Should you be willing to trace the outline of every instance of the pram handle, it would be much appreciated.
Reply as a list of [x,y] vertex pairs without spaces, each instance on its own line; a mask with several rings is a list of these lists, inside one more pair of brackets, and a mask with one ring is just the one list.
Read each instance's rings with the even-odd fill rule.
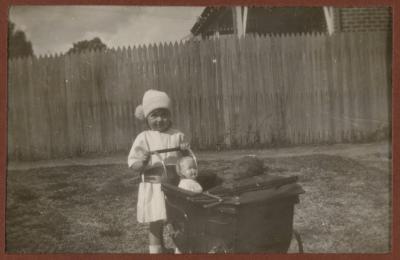
[[165,153],[170,152],[181,151],[183,150],[179,147],[174,147],[176,148],[171,148],[156,150],[148,152],[152,155],[155,154]]
[[156,150],[150,151],[148,152],[152,155],[155,155],[159,157],[161,161],[162,161],[160,156],[159,155],[159,154],[164,153],[170,152],[183,151],[187,150],[192,158],[194,159],[196,167],[197,169],[198,163],[197,159],[193,151],[189,148],[185,149],[181,149],[180,147],[173,147],[175,148],[171,148]]
[[148,152],[152,155],[156,155],[159,159],[162,165],[164,172],[164,176],[168,175],[167,174],[167,169],[164,161],[160,155],[160,153],[165,153],[169,152],[182,151],[187,150],[193,159],[195,163],[196,168],[198,168],[198,162],[196,157],[193,151],[189,148],[185,149],[181,149],[180,147],[177,147],[173,148],[162,149],[158,150],[150,151]]

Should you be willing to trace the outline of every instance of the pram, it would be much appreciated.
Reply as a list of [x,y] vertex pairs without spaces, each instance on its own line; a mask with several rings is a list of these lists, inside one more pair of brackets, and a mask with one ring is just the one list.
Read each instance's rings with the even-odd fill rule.
[[[178,188],[179,178],[173,165],[166,165],[162,163],[163,174],[162,189],[165,193],[168,221],[172,230],[170,234],[174,243],[182,253],[286,253],[290,246],[293,236],[297,242],[299,253],[303,252],[301,237],[293,228],[294,205],[299,203],[299,197],[304,191],[297,182],[297,176],[288,177],[270,176],[260,179],[251,179],[239,185],[226,188],[222,185],[215,174],[210,173],[199,175],[198,180],[204,189],[203,193],[195,193]],[[180,149],[168,149],[150,152],[154,154],[179,150]],[[197,161],[192,151],[189,149],[191,156]]]

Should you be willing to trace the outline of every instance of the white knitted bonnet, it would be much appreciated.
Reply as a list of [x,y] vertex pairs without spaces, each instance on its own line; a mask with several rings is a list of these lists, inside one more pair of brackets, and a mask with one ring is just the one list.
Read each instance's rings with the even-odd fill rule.
[[163,108],[168,109],[170,112],[171,108],[171,101],[167,94],[164,92],[152,89],[145,91],[142,102],[142,104],[137,107],[135,111],[135,115],[137,118],[142,120],[146,118],[152,111],[156,109]]

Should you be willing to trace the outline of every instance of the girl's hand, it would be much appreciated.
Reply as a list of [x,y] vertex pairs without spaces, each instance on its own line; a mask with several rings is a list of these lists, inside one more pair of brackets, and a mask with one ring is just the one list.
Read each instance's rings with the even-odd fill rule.
[[190,149],[190,144],[186,142],[184,142],[180,144],[180,149],[183,151]]
[[131,167],[134,171],[140,172],[146,167],[148,163],[150,158],[150,153],[149,155],[145,155],[140,158],[140,160],[138,157],[137,161],[132,164]]
[[149,151],[143,151],[143,152],[142,158],[143,166],[147,165],[149,161],[151,156]]

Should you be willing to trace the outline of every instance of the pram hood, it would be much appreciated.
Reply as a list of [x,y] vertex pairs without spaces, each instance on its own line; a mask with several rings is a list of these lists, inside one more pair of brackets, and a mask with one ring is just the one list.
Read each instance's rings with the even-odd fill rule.
[[230,204],[241,205],[261,202],[266,203],[299,195],[305,192],[299,184],[295,183],[289,183],[291,184],[286,184],[279,187],[273,188],[262,189],[254,191],[245,192],[237,196],[233,196],[232,198],[225,200],[224,204]]

